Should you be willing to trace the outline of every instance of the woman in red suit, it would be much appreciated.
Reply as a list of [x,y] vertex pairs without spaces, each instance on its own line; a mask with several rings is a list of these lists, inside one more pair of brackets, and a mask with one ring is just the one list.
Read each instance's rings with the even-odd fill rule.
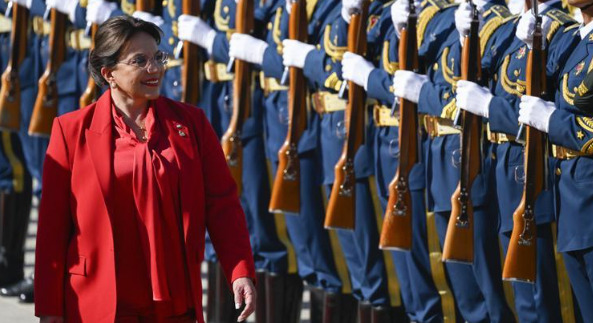
[[254,311],[255,290],[252,281],[255,275],[247,228],[235,186],[216,136],[201,110],[160,96],[159,89],[168,57],[157,49],[162,32],[153,24],[124,16],[111,19],[101,25],[96,35],[95,49],[90,53],[89,69],[97,84],[110,86],[95,104],[55,119],[44,166],[43,179],[44,186],[39,211],[35,273],[36,316],[47,322],[203,322],[200,265],[203,258],[205,232],[209,233],[234,294],[237,309],[245,301],[245,308],[238,318],[242,321]]

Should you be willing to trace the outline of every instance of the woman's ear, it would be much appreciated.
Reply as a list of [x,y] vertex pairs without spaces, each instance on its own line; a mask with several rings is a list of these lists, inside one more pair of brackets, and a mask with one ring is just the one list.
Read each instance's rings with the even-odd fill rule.
[[113,70],[106,67],[102,67],[101,70],[101,74],[102,76],[109,85],[111,88],[115,88],[116,86],[115,80],[112,71],[113,73]]

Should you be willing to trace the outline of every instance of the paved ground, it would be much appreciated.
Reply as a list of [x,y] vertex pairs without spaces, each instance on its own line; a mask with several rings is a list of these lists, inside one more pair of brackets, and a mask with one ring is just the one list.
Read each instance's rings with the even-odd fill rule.
[[[0,297],[0,323],[23,323],[38,322],[38,320],[34,315],[34,308],[33,304],[23,304],[18,302],[16,298],[10,298]],[[34,262],[35,240],[35,235],[37,228],[37,209],[34,207],[31,214],[31,219],[26,245],[25,274],[28,275],[33,271]],[[302,323],[309,323],[309,292],[305,290],[303,302],[303,309],[301,312]],[[206,270],[207,266],[203,263],[202,270],[203,300],[205,306],[207,299],[206,294],[208,286],[206,277]],[[248,322],[254,322],[254,314],[248,320]],[[37,201],[33,201],[35,206]]]

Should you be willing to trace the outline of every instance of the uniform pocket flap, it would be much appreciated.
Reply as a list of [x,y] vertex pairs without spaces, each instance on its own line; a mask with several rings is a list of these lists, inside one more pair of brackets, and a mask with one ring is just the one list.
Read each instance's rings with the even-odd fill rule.
[[69,260],[68,265],[68,273],[75,275],[87,276],[86,267],[86,258],[83,256],[79,256]]

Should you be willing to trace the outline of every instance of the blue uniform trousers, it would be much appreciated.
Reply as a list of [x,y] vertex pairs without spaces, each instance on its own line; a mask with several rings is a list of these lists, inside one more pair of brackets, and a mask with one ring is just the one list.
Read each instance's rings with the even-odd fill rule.
[[572,289],[582,317],[584,322],[590,321],[593,316],[593,247],[585,249],[563,252],[564,263],[571,283]]
[[[355,193],[356,200],[355,223],[355,227],[354,231],[346,230],[338,230],[338,237],[344,253],[349,272],[354,296],[358,299],[368,301],[374,306],[390,306],[389,292],[387,286],[387,276],[382,251],[378,249],[379,239],[379,235],[368,178],[361,178],[356,180]],[[326,190],[328,197],[331,192],[331,185],[327,185]]]
[[[499,248],[496,230],[498,223],[498,218],[493,209],[486,206],[474,207],[474,261],[473,265],[446,262],[445,264],[456,303],[464,319],[470,322],[514,322],[515,320],[506,302],[501,281],[502,277]],[[450,216],[449,212],[435,212],[437,228],[441,245],[443,245]]]
[[[537,262],[536,269],[537,271],[535,284],[515,282],[513,284],[516,311],[520,322],[562,322],[559,304],[560,304],[557,280],[557,274],[554,253],[554,246],[552,230],[550,223],[537,225]],[[510,240],[511,232],[500,233],[500,240],[506,256]]]

